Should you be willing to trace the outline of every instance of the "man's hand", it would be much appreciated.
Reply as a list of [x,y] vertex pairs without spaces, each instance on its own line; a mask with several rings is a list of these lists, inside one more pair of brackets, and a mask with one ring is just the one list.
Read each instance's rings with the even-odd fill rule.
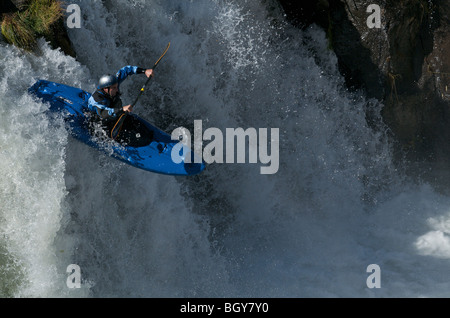
[[123,107],[123,111],[126,112],[131,112],[132,110],[132,106],[131,105],[127,105]]
[[153,69],[146,69],[145,74],[147,77],[153,76]]

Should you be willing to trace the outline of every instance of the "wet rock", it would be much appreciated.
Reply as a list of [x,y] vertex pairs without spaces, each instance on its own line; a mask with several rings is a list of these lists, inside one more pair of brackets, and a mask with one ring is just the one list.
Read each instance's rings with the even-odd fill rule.
[[30,1],[28,0],[11,0],[11,1],[15,6],[17,8],[20,10],[23,10]]
[[54,49],[59,48],[66,54],[75,57],[76,55],[65,28],[64,11],[59,2],[49,2],[34,0],[5,0],[2,4],[2,8],[5,12],[1,15],[2,21],[2,38],[8,42],[28,51],[36,51],[36,38],[44,37]]
[[[442,156],[450,159],[450,146],[446,146],[450,137],[449,120],[450,82],[450,30],[449,26],[450,8],[448,1],[406,0],[322,0],[320,7],[317,3],[307,5],[284,0],[279,0],[292,23],[303,28],[311,23],[316,23],[326,31],[331,46],[338,58],[340,70],[344,77],[349,88],[364,89],[369,97],[377,98],[385,104],[382,112],[383,118],[404,150],[416,157],[436,158]],[[369,27],[368,20],[375,11],[370,9],[375,3],[380,9],[380,27]]]
[[3,13],[12,13],[17,11],[18,10],[14,3],[9,0],[2,0],[0,3],[0,18]]

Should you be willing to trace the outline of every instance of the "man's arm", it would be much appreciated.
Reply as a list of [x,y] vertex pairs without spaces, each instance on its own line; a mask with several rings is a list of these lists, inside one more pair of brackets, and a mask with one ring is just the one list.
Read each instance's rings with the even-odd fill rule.
[[[140,68],[136,66],[126,66],[117,72],[117,76],[120,84],[128,75],[133,74],[144,74],[148,77],[153,76],[153,69],[146,69]],[[130,104],[123,107],[123,111],[127,112],[131,112],[132,108],[131,104]],[[123,78],[122,80],[120,79]]]
[[129,75],[138,74],[144,74],[148,77],[154,74],[152,69],[145,69],[135,66],[130,66],[130,65],[122,68],[117,72],[116,76],[118,80],[119,84],[125,80]]

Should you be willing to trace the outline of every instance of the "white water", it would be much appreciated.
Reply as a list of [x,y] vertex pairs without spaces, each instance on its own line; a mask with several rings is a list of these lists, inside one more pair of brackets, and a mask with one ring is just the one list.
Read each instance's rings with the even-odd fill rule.
[[[324,33],[313,27],[304,33],[283,24],[279,10],[256,1],[172,1],[78,0],[83,17],[81,29],[68,30],[78,55],[76,60],[51,49],[41,40],[42,56],[25,54],[8,45],[0,43],[0,128],[1,184],[0,229],[1,293],[8,296],[29,297],[425,297],[449,295],[450,221],[450,197],[438,193],[431,185],[413,182],[395,168],[383,125],[374,130],[367,126],[364,114],[368,106],[375,115],[383,106],[346,91],[337,69],[335,56],[328,50]],[[259,164],[211,164],[202,175],[190,178],[164,176],[138,170],[100,153],[69,137],[58,118],[53,122],[44,115],[46,105],[32,99],[25,91],[39,77],[92,91],[99,76],[130,64],[150,68],[170,40],[171,48],[158,68],[150,88],[139,102],[135,111],[170,133],[177,126],[192,127],[194,119],[203,119],[203,128],[280,128],[280,170],[274,175],[259,175]],[[66,285],[66,266],[77,263],[81,269],[82,289],[69,289]],[[122,85],[123,101],[131,103],[144,79],[135,75]],[[381,269],[381,289],[368,289],[366,267],[377,263]]]

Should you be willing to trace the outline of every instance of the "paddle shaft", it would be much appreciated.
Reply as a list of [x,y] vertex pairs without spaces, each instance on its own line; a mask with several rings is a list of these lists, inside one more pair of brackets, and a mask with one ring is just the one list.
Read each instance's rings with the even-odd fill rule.
[[[139,92],[138,95],[135,100],[131,105],[132,109],[137,103],[137,102],[143,93],[147,84],[148,84],[153,76],[153,75],[149,77],[148,78]],[[165,54],[170,46],[170,41],[165,50],[159,59],[157,60],[152,69],[154,70],[157,66],[159,62]]]
[[[111,132],[111,138],[114,139],[117,137],[120,132],[122,126],[128,113],[126,112],[122,114],[116,123]],[[142,95],[144,91],[146,86],[150,81],[153,76],[154,75],[150,76],[149,76],[139,92],[138,95],[133,103],[134,104],[130,104],[132,109],[137,103],[139,99]],[[170,42],[169,42],[165,50],[158,60],[155,63],[152,69],[154,70],[163,57],[166,53],[170,46]]]

